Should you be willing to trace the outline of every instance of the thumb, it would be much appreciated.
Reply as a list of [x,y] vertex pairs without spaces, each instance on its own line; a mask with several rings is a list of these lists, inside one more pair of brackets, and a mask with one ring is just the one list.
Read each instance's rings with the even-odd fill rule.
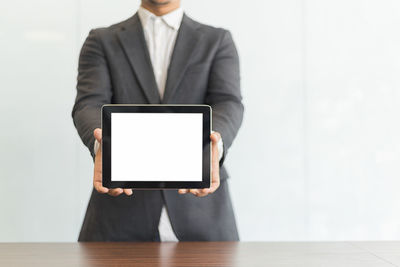
[[213,132],[212,134],[211,132],[210,138],[213,144],[217,144],[220,139],[221,139],[221,135],[217,132]]
[[101,143],[102,137],[102,130],[100,128],[96,128],[93,133],[96,140],[100,143]]

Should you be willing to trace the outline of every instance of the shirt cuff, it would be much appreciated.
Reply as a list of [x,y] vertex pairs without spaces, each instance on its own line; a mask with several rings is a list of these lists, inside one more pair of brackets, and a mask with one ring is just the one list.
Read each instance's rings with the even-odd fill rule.
[[94,145],[94,149],[93,152],[94,150],[94,155],[96,155],[100,147],[100,143],[96,140],[98,139],[95,139]]

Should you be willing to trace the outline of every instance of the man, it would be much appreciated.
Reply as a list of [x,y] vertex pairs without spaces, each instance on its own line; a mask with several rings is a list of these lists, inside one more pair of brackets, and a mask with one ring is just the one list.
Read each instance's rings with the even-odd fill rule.
[[[242,122],[243,110],[241,99],[238,55],[231,36],[228,31],[207,26],[194,21],[185,15],[181,9],[179,0],[142,0],[141,6],[136,14],[127,20],[109,27],[92,30],[83,45],[79,60],[79,64],[76,101],[72,113],[74,123],[83,142],[89,149],[94,159],[94,187],[78,241],[232,241],[239,240],[227,183],[228,174],[222,164],[227,152],[233,141]],[[101,152],[98,147],[101,142],[101,105],[110,103],[163,104],[207,104],[213,106],[213,132],[210,137],[212,142],[212,184],[210,189],[170,190],[150,190],[114,189],[104,188],[101,183]],[[178,132],[176,141],[180,142]]]

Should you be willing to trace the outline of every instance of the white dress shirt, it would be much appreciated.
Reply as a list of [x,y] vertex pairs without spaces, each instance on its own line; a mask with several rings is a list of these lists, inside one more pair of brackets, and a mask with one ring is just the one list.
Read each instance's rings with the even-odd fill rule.
[[182,8],[179,8],[163,16],[159,17],[142,7],[140,7],[138,11],[138,15],[141,22],[151,61],[155,78],[157,84],[161,99],[163,98],[164,94],[167,77],[168,69],[178,32],[182,20],[183,14]]
[[[163,16],[157,16],[152,13],[143,7],[139,7],[138,14],[143,30],[155,78],[161,99],[163,98],[164,94],[168,71],[169,66],[174,46],[183,16],[183,9],[179,8]],[[164,242],[168,241],[177,242],[178,240],[172,228],[166,208],[163,205],[158,229],[159,229],[160,240]],[[222,140],[218,143],[219,159],[221,159],[223,154],[223,145]],[[96,140],[94,148],[96,154],[100,145]]]

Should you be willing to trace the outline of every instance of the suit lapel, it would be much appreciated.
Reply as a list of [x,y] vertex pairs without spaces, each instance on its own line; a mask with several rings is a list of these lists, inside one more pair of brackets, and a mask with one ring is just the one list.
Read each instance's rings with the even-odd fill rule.
[[119,39],[139,82],[142,89],[147,99],[150,104],[159,104],[161,101],[154,75],[148,50],[146,44],[142,27],[139,19],[137,13],[133,17],[126,22],[127,23],[118,34]]
[[188,64],[191,58],[192,53],[195,48],[199,38],[199,34],[196,30],[196,28],[192,21],[184,14],[182,21],[177,37],[169,66],[165,90],[163,99],[161,103],[172,103],[174,94],[179,83],[183,77]]

